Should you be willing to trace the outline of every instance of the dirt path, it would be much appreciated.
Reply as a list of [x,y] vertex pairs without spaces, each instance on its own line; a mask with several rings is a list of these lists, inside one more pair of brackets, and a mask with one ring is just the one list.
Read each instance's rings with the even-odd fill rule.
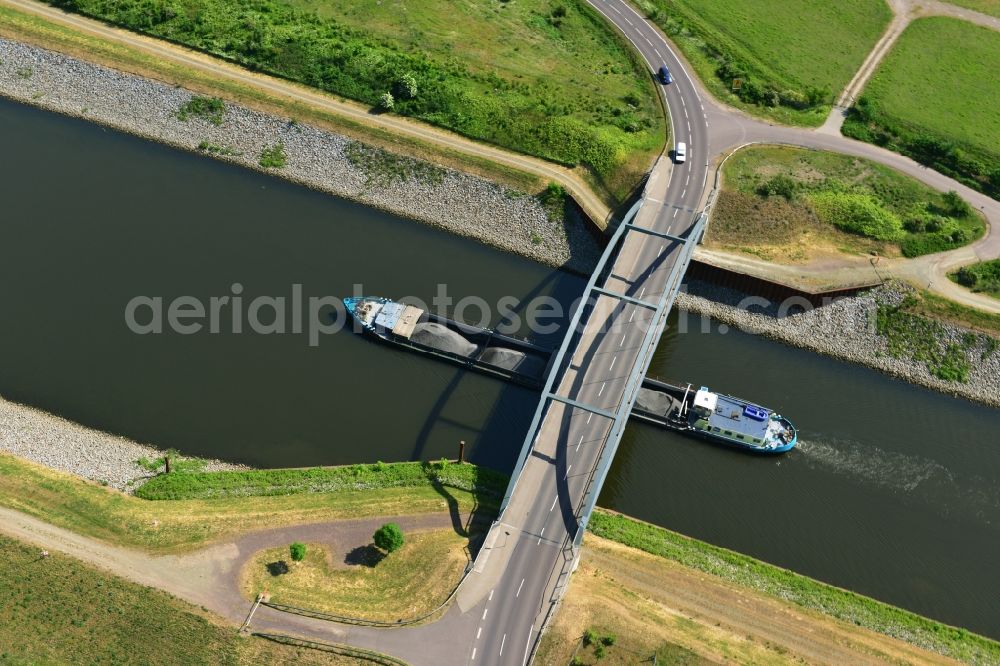
[[314,89],[257,73],[170,43],[111,27],[101,22],[78,15],[64,12],[48,5],[30,0],[0,0],[2,4],[110,42],[121,44],[155,57],[259,89],[286,99],[304,103],[321,110],[336,114],[362,124],[387,130],[450,150],[493,161],[535,175],[544,180],[560,183],[594,221],[603,227],[610,212],[609,207],[594,194],[579,173],[543,160],[519,154],[468,139],[417,121],[389,114],[372,114],[369,108],[358,103],[342,100]]

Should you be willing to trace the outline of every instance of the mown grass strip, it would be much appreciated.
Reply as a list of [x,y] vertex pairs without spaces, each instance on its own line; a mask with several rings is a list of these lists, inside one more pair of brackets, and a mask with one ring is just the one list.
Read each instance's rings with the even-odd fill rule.
[[679,563],[839,619],[960,660],[975,663],[996,663],[1000,658],[1000,643],[960,628],[952,627],[859,594],[835,587],[732,551],[695,540],[653,525],[604,510],[597,510],[588,524],[589,530],[599,536]]
[[208,542],[260,529],[262,525],[306,523],[355,518],[452,511],[464,514],[477,510],[486,514],[495,510],[506,481],[498,482],[491,471],[482,472],[485,486],[480,488],[472,465],[449,465],[457,469],[443,472],[450,486],[420,471],[420,463],[401,463],[412,472],[393,472],[394,464],[387,464],[384,473],[369,472],[362,475],[366,482],[318,484],[289,483],[289,478],[303,479],[302,470],[288,470],[283,483],[276,480],[282,470],[264,471],[249,480],[224,473],[222,481],[212,482],[211,475],[174,473],[159,478],[160,496],[189,499],[149,501],[104,488],[97,484],[5,454],[0,454],[0,506],[17,510],[63,528],[111,543],[156,552],[177,552],[199,547]]
[[163,474],[153,478],[136,491],[136,496],[148,500],[176,500],[289,495],[300,493],[325,493],[349,490],[441,486],[501,496],[506,486],[508,476],[501,473],[474,465],[438,461],[433,462],[379,463],[332,467]]

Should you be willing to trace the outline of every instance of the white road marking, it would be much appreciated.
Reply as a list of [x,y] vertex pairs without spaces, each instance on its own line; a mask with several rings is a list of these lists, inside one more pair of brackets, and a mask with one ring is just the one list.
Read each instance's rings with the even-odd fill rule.
[[612,361],[611,365],[609,366],[609,370],[613,369],[613,367],[617,359],[617,356],[615,356]]
[[606,382],[604,382],[601,387],[599,391],[598,396],[599,397],[601,396],[606,385]]
[[585,436],[581,435],[580,440],[579,440],[577,445],[575,451],[579,451],[579,449],[582,444],[583,438]]
[[[568,479],[569,474],[572,467],[572,465],[569,465],[566,472],[565,479]],[[541,531],[544,531],[544,527],[543,530]]]
[[488,608],[485,608],[481,620],[485,620],[486,617],[488,612]]
[[649,40],[649,38],[644,36],[644,38],[647,43],[650,47],[653,47],[653,43]]
[[680,97],[681,102],[683,107],[686,107],[686,103],[684,97],[682,97],[684,96]]
[[623,334],[622,339],[620,343],[620,347],[622,347],[624,344],[626,338],[626,334]]
[[528,653],[530,648],[531,642],[531,637],[533,629],[533,625],[529,628],[528,639],[526,645],[525,653],[523,659],[522,666],[526,666],[528,658]]
[[491,601],[493,597],[494,593],[494,591],[495,590],[491,589],[488,599],[488,601]]
[[590,424],[591,420],[593,416],[593,412],[590,412],[588,415],[587,424]]
[[477,641],[479,639],[481,635],[482,627],[480,626],[477,631],[476,637]]
[[505,642],[506,634],[504,634],[502,638],[501,647],[500,645],[499,655],[502,656],[504,646]]
[[[550,512],[553,510],[558,500],[558,494],[554,499],[552,504],[550,508]],[[522,583],[523,585],[523,580]]]
[[654,50],[657,56],[660,61],[664,60],[663,56],[662,55],[659,51],[659,50],[654,47]]
[[539,536],[538,541],[536,545],[540,545],[544,531],[545,528],[543,527],[539,534]]
[[634,309],[631,314],[629,319],[629,323],[631,323],[634,318],[636,312]]
[[690,172],[688,172],[685,179],[685,187],[690,181]]
[[682,190],[682,192],[681,197],[683,198],[686,194],[686,188]]
[[679,209],[675,209],[673,215],[673,216],[675,219],[679,212]]
[[639,298],[641,299],[645,293],[646,287],[643,287],[640,292]]
[[664,248],[661,246],[658,251],[657,256],[657,257],[661,256],[662,253]]
[[475,660],[476,652],[476,648],[474,647],[472,652],[471,659],[471,660]]
[[522,579],[521,583],[520,583],[515,595],[515,597],[518,597],[521,590],[526,579]]

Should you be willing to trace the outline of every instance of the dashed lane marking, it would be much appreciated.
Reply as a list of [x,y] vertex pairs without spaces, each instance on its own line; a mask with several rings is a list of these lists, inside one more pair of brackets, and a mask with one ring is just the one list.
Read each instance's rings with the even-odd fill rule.
[[516,592],[515,597],[518,597],[521,590],[526,579],[522,579],[522,580],[518,587]]

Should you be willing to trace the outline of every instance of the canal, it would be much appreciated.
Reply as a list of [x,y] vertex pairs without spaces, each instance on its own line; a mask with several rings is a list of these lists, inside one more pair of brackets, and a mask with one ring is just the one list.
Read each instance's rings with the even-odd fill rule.
[[[0,164],[0,295],[4,307],[0,338],[0,394],[94,427],[166,448],[263,466],[290,466],[453,457],[462,438],[474,462],[510,470],[538,397],[531,392],[369,342],[347,331],[320,336],[310,345],[308,313],[296,334],[290,312],[298,289],[304,299],[363,293],[432,300],[443,283],[453,300],[550,297],[567,305],[583,290],[583,280],[433,229],[234,167],[173,150],[77,121],[0,100],[0,132],[5,158]],[[637,424],[628,428],[600,504],[993,637],[999,637],[997,545],[1000,541],[1000,412],[926,391],[869,371],[737,332],[677,333],[673,326],[657,352],[651,375],[705,384],[779,408],[802,428],[802,446],[782,458],[750,457]],[[289,322],[283,334],[237,333],[224,317],[217,332],[134,334],[125,323],[125,305],[138,296],[178,299],[285,297]],[[317,318],[327,325],[337,315],[327,307]]]

